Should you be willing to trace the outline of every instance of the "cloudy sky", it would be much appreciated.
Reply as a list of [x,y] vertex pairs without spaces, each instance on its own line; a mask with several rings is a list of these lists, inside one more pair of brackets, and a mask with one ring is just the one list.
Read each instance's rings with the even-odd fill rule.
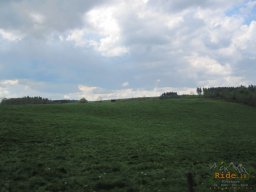
[[234,0],[230,1],[222,0],[75,0],[71,1],[63,0],[0,0],[0,97],[42,96],[54,99],[61,99],[65,98],[78,99],[84,96],[90,100],[145,96],[156,96],[165,91],[177,91],[181,93],[194,93],[196,87],[223,86],[234,86],[256,84],[256,0]]

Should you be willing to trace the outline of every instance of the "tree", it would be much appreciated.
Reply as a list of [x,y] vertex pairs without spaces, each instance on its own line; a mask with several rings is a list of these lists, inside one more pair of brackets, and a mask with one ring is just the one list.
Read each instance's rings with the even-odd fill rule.
[[82,103],[88,103],[88,102],[84,97],[82,98],[81,98],[79,102]]
[[202,90],[199,86],[199,88],[197,88],[197,93],[200,97],[202,94]]
[[178,98],[179,97],[177,93],[178,92],[167,92],[163,93],[160,97],[161,99],[164,98]]

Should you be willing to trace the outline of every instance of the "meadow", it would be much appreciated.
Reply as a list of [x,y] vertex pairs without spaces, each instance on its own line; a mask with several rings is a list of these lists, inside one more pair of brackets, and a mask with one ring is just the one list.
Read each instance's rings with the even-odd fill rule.
[[0,192],[7,192],[65,192],[91,192],[95,191],[136,192],[179,192],[188,191],[187,174],[192,173],[194,181],[194,188],[196,192],[209,192],[209,180],[210,176],[209,165],[214,162],[225,161],[229,162],[233,161],[242,162],[248,170],[256,172],[256,108],[240,104],[204,98],[195,98],[155,99],[122,100],[114,102],[107,101],[82,104],[11,105],[0,105]]

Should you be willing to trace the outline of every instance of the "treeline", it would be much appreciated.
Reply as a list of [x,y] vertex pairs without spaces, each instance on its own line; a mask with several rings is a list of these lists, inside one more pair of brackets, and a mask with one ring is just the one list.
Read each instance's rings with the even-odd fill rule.
[[46,98],[38,97],[32,97],[26,96],[28,97],[16,98],[4,98],[1,102],[1,104],[46,104],[50,103],[50,100]]
[[203,94],[205,97],[214,98],[219,98],[231,101],[242,103],[253,106],[256,106],[256,86],[251,85],[247,87],[243,86],[237,87],[219,87],[207,88],[203,88]]
[[76,100],[66,100],[68,99],[60,100],[49,100],[48,98],[36,97],[32,97],[26,96],[28,97],[16,98],[4,98],[1,102],[1,104],[6,105],[11,105],[28,104],[57,104],[72,103],[76,103],[80,101]]

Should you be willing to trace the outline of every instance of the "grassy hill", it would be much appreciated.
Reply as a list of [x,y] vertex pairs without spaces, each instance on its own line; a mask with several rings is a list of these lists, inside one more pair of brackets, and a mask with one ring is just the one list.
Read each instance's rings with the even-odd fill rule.
[[140,191],[156,192],[187,191],[187,181],[186,174],[190,172],[194,175],[196,191],[209,191],[208,182],[210,175],[208,164],[219,161],[234,161],[243,162],[249,170],[256,170],[256,108],[234,103],[200,98],[165,99],[164,100],[154,99],[107,102],[96,102],[85,104],[0,106],[0,192],[10,191],[21,192],[34,191],[74,192],[109,191],[127,191],[131,192]]

